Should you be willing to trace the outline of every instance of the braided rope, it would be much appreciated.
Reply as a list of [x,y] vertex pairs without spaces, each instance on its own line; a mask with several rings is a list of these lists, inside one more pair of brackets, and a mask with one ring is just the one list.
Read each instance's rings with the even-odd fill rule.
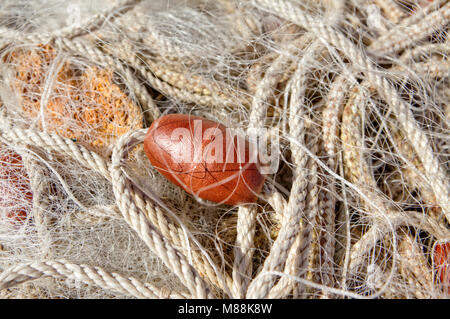
[[[185,284],[195,298],[200,298],[213,297],[207,283],[200,277],[195,269],[190,265],[185,256],[173,247],[166,238],[159,233],[149,222],[145,214],[138,208],[132,195],[138,196],[142,197],[139,190],[135,190],[122,171],[122,162],[125,154],[127,154],[128,148],[131,141],[138,137],[134,137],[134,132],[123,135],[118,141],[113,150],[112,157],[111,172],[113,189],[116,199],[117,204],[126,222],[136,231],[139,236],[156,255],[162,259],[165,263],[180,279],[183,284]],[[140,132],[141,136],[146,132]]]
[[404,226],[414,227],[426,231],[440,239],[448,238],[450,231],[440,225],[431,217],[415,212],[402,213],[400,212],[390,212],[389,217],[389,224],[385,223],[378,223],[368,231],[352,246],[351,253],[351,259],[349,267],[350,269],[354,269],[361,264],[362,260],[378,241],[383,239],[388,234],[394,231],[399,227]]
[[[56,134],[50,133],[50,134],[29,129],[25,130],[18,127],[14,127],[2,116],[0,116],[1,123],[4,124],[2,134],[7,138],[17,143],[39,147],[48,151],[52,151],[64,155],[77,161],[82,165],[99,173],[110,182],[112,182],[110,170],[111,164],[94,152],[89,150],[67,138],[63,138]],[[180,246],[186,249],[183,231],[178,227],[174,226],[161,211],[138,195],[132,190],[130,195],[135,197],[136,205],[145,212],[152,222],[166,238],[170,238],[176,246]],[[225,276],[225,287],[222,279],[218,279],[217,273],[210,265],[210,261],[206,260],[204,256],[193,250],[193,257],[199,270],[206,273],[208,278],[216,285],[225,289],[231,282],[231,278]]]
[[[432,33],[443,28],[450,21],[450,3],[447,3],[438,10],[426,15],[422,12],[418,14],[423,17],[415,23],[406,25],[404,24],[398,26],[376,39],[368,48],[372,51],[381,54],[395,53],[421,40]],[[410,21],[406,21],[407,24]]]
[[99,267],[94,267],[82,264],[75,264],[63,260],[36,262],[20,264],[12,267],[4,271],[0,274],[0,290],[12,287],[24,282],[50,276],[70,279],[97,286],[103,289],[137,298],[170,298],[181,299],[188,298],[188,295],[164,289],[158,288],[148,283],[144,283],[132,277],[125,277],[116,273],[111,273]]
[[[376,88],[381,97],[387,102],[404,130],[407,137],[423,164],[426,171],[427,178],[431,183],[439,204],[443,209],[448,221],[450,221],[449,178],[434,154],[429,141],[427,137],[424,133],[418,126],[411,111],[386,78],[381,75],[369,59],[369,58],[339,31],[308,15],[298,8],[293,7],[291,3],[281,0],[253,0],[253,3],[265,9],[270,9],[276,12],[284,18],[298,24],[317,35],[320,39],[335,46],[353,62],[353,65],[366,74],[367,81]],[[450,3],[443,7],[445,10],[445,15],[450,9]],[[448,19],[446,15],[443,19]]]
[[[284,213],[283,222],[277,238],[273,244],[270,254],[265,260],[263,268],[260,273],[252,282],[249,288],[247,297],[252,298],[264,298],[268,294],[275,279],[274,277],[265,275],[266,272],[280,271],[285,263],[292,245],[296,237],[299,230],[298,224],[305,207],[305,202],[308,184],[306,167],[308,158],[301,148],[292,143],[291,148],[293,161],[296,166],[294,174],[295,178],[290,192],[296,196],[290,196],[289,201]],[[305,141],[304,122],[304,110],[303,108],[305,72],[302,65],[302,59],[298,64],[297,69],[295,73],[288,84],[287,90],[291,91],[289,122],[289,128],[292,136],[301,143]],[[309,59],[311,55],[305,55],[304,60]],[[305,246],[310,245],[307,242]],[[309,52],[314,52],[314,49]]]
[[[291,266],[287,261],[286,265],[294,271],[295,276],[302,278],[303,277],[308,280],[312,280],[312,271],[318,266],[317,262],[318,258],[317,254],[319,253],[314,234],[316,226],[316,217],[319,213],[318,196],[318,185],[317,164],[314,160],[310,158],[306,168],[308,172],[308,182],[307,193],[304,217],[302,219],[298,236],[300,239],[297,247],[293,246],[291,249],[295,252],[293,255],[295,259]],[[301,285],[297,285],[294,289],[294,296],[296,297],[305,298],[305,286]],[[311,151],[313,154],[317,154],[318,148],[317,137],[312,138],[313,142],[307,144],[312,144]]]
[[[417,250],[411,238],[400,237],[401,250],[396,249],[398,227],[410,227],[427,232],[439,240],[450,237],[446,222],[450,221],[449,186],[448,173],[433,151],[429,133],[417,123],[409,105],[401,97],[390,80],[413,73],[421,78],[446,81],[449,76],[448,45],[440,43],[410,48],[426,37],[445,28],[450,20],[450,3],[439,0],[406,18],[395,2],[390,0],[375,0],[390,21],[397,24],[366,47],[367,52],[357,46],[335,26],[340,22],[335,18],[344,14],[344,0],[332,4],[340,14],[316,19],[286,0],[252,0],[253,5],[287,20],[307,30],[306,35],[262,59],[271,64],[251,94],[253,100],[250,104],[246,91],[235,97],[202,77],[191,77],[153,61],[140,60],[131,47],[124,46],[112,52],[76,38],[98,29],[116,12],[125,12],[133,7],[139,0],[124,0],[104,14],[94,16],[81,26],[72,27],[50,35],[20,35],[21,41],[52,42],[64,50],[112,68],[123,77],[151,121],[161,115],[144,83],[170,98],[214,108],[250,105],[249,130],[266,125],[271,98],[282,83],[288,82],[284,103],[289,105],[289,129],[290,147],[294,169],[294,177],[288,202],[277,192],[264,197],[282,218],[280,232],[258,274],[252,279],[255,228],[258,207],[246,205],[238,208],[236,240],[231,274],[222,267],[219,271],[213,260],[193,237],[188,238],[185,227],[176,217],[167,216],[166,207],[152,198],[128,177],[125,171],[125,160],[128,150],[143,137],[143,131],[129,133],[116,142],[111,162],[74,142],[54,134],[19,128],[1,114],[0,119],[0,139],[9,143],[25,145],[29,156],[35,147],[69,158],[98,173],[112,184],[119,214],[147,245],[185,285],[190,294],[171,292],[94,267],[59,261],[34,262],[15,266],[0,275],[0,289],[45,276],[52,276],[79,280],[104,289],[139,298],[214,298],[213,288],[220,288],[219,294],[234,298],[267,298],[304,297],[312,293],[327,297],[336,290],[334,260],[336,250],[335,205],[340,199],[347,210],[346,185],[361,195],[364,208],[360,215],[368,218],[371,227],[351,246],[349,210],[345,217],[348,228],[346,254],[342,274],[342,289],[346,291],[347,265],[352,272],[362,264],[375,246],[392,234],[394,259],[390,279],[384,272],[376,285],[387,296],[398,296],[397,287],[386,288],[396,266],[410,285],[423,285],[414,294],[420,298],[428,295],[423,291],[429,289],[430,279],[425,279],[428,269],[418,269],[416,260],[407,253],[408,247]],[[367,91],[374,88],[386,102],[400,127],[389,127],[388,137],[406,165],[402,171],[408,182],[417,189],[425,203],[435,206],[424,214],[402,211],[388,202],[377,185],[372,169],[365,159],[364,131]],[[333,58],[344,63],[337,53],[345,56],[345,66],[340,65],[341,75],[337,76],[326,97],[324,110],[319,121],[312,124],[321,126],[323,142],[318,135],[309,144],[308,123],[305,119],[305,92],[308,88],[308,67],[317,59],[311,54],[322,53],[324,44],[330,51],[324,59]],[[42,168],[33,158],[24,157],[28,171],[33,171],[31,180],[34,193],[34,217],[40,231],[40,244],[47,245],[50,239],[45,232],[46,187],[44,181],[39,182],[43,172],[34,172],[33,167]],[[155,31],[149,33],[157,55],[156,61],[187,59],[180,63],[197,63],[163,33]],[[380,57],[393,56],[403,51],[399,65],[389,70],[400,71],[393,75],[372,63],[372,56]],[[348,103],[344,103],[349,90],[356,82],[356,73],[364,75],[363,82],[350,95]],[[336,177],[341,179],[344,199],[337,197]],[[442,58],[418,62],[422,55],[440,54]],[[342,150],[343,160],[339,167],[336,163]],[[44,249],[42,260],[52,258]],[[312,42],[321,49],[305,48]],[[71,199],[71,195],[62,178],[58,176]],[[263,21],[253,31],[266,28]],[[303,49],[307,53],[301,58],[296,58]],[[48,102],[43,94],[42,107]],[[325,178],[319,181],[319,174],[324,174]],[[317,159],[325,155],[324,163]],[[343,179],[344,174],[351,183]]]
[[81,24],[71,25],[59,30],[52,34],[39,33],[25,34],[9,29],[4,32],[3,39],[6,39],[6,42],[16,41],[18,39],[24,42],[41,43],[48,43],[53,41],[58,38],[72,39],[89,33],[94,31],[102,25],[107,19],[111,19],[114,14],[123,14],[135,7],[141,0],[120,0],[113,6],[104,12],[96,14],[92,16]]
[[[337,159],[337,155],[339,144],[338,138],[340,118],[342,114],[346,93],[349,89],[350,85],[344,76],[338,76],[333,83],[327,96],[327,100],[326,105],[323,111],[322,128],[322,133],[325,153],[327,156],[327,166],[336,173]],[[330,182],[326,183],[327,191],[322,190],[319,195],[319,202],[321,209],[322,216],[321,228],[322,226],[321,244],[321,270],[322,281],[324,285],[329,285],[333,280],[333,274],[335,235],[335,213],[336,197],[335,199],[336,185],[333,179]]]
[[[222,107],[224,106],[233,107],[239,102],[243,105],[248,105],[246,94],[238,94],[235,96],[229,96],[220,92],[220,90],[214,90],[215,84],[210,82],[208,86],[204,85],[205,80],[199,81],[195,79],[183,77],[185,75],[168,70],[167,67],[160,68],[149,60],[147,61],[141,61],[131,49],[129,43],[125,41],[124,46],[113,50],[113,53],[118,55],[128,63],[132,67],[139,72],[149,85],[160,92],[166,95],[186,102],[209,106],[213,105]],[[100,58],[106,55],[98,50],[97,54]],[[154,112],[160,112],[156,107]],[[107,57],[108,60],[113,58]]]
[[35,223],[39,239],[40,250],[41,252],[40,257],[44,259],[48,259],[52,258],[51,246],[52,238],[51,234],[49,231],[49,226],[50,220],[46,213],[49,209],[50,203],[48,197],[50,190],[49,179],[46,175],[46,170],[38,164],[36,160],[29,154],[23,154],[21,157],[29,177],[30,182],[30,186],[33,191],[33,203],[32,214],[34,223]]
[[[299,271],[306,270],[306,279],[324,284],[320,279],[317,272],[322,273],[323,270],[320,264],[320,246],[318,230],[319,230],[318,220],[321,216],[320,207],[320,202],[318,164],[313,159],[309,159],[308,168],[311,176],[308,188],[307,204],[306,208],[307,216],[302,224],[304,224],[302,235],[302,240],[300,248],[300,256]],[[319,139],[319,135],[312,137],[312,145],[311,150],[313,154],[318,154],[320,146]],[[306,297],[306,291],[304,286],[299,285],[296,289],[295,294],[304,298]],[[330,281],[326,283],[331,286],[331,277]],[[331,224],[335,224],[333,220]]]
[[392,0],[375,0],[374,2],[379,5],[379,6],[390,21],[394,23],[398,23],[399,21],[403,19],[406,14],[405,12],[401,11],[397,3],[396,3]]
[[[315,218],[318,213],[317,190],[317,166],[313,160],[309,159],[306,165],[304,174],[307,174],[303,178],[309,182],[307,189],[307,195],[305,199],[305,210],[303,218],[300,225],[300,231],[292,246],[285,265],[285,272],[292,275],[300,277],[306,272],[307,260],[316,258],[310,256],[310,252],[316,252],[311,248],[312,242],[312,233],[315,222]],[[304,111],[299,110],[305,102],[304,99],[307,74],[311,71],[303,66],[309,64],[308,62],[313,60],[323,49],[319,42],[314,42],[308,49],[298,63],[297,70],[289,84],[296,88],[292,90],[292,102],[298,109],[291,109],[291,114],[297,114],[298,117],[303,117]],[[283,297],[291,291],[290,286],[295,283],[288,277],[282,277],[271,292],[272,296]],[[317,138],[314,138],[311,142],[307,143],[312,145],[312,152],[317,154],[318,150]],[[297,289],[294,293],[301,294],[301,289]],[[298,130],[296,134],[301,134]]]
[[[248,278],[251,274],[252,268],[251,269],[252,247],[256,216],[254,208],[240,207],[238,211],[237,237],[236,241],[235,258],[233,269],[233,282],[235,293],[242,298],[247,291],[249,282]],[[249,121],[249,131],[262,126],[267,115],[267,109],[269,105],[267,101],[273,93],[272,89],[279,82],[284,70],[290,61],[292,52],[299,49],[294,46],[290,46],[287,53],[278,56],[265,73],[263,79],[258,83],[252,103]]]
[[45,133],[40,131],[29,129],[24,129],[12,125],[4,116],[0,116],[1,127],[3,136],[8,139],[25,145],[31,145],[43,148],[48,151],[52,151],[74,159],[82,165],[99,173],[108,180],[110,180],[109,165],[101,156],[94,152],[87,149],[68,138],[64,138],[54,133]]
[[191,241],[186,239],[186,233],[184,229],[174,224],[159,207],[155,205],[145,197],[145,199],[139,192],[137,193],[131,190],[131,194],[138,209],[145,213],[145,214],[150,221],[164,237],[170,239],[175,247],[178,247],[183,253],[191,255],[193,264],[197,270],[201,275],[206,277],[208,281],[226,292],[230,291],[230,287],[232,286],[232,279],[228,274],[219,272],[218,268],[204,251],[200,252],[194,246],[201,249],[198,243],[191,243]]
[[233,290],[235,298],[244,298],[251,280],[252,270],[252,260],[254,248],[254,236],[256,227],[256,223],[255,223],[257,211],[256,207],[250,206],[241,206],[238,210],[237,233],[234,252],[233,275]]

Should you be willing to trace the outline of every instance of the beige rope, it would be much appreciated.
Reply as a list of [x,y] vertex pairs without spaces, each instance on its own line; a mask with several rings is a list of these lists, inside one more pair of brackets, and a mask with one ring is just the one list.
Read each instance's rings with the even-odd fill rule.
[[[142,23],[148,22],[148,38],[144,43],[151,53],[145,59],[140,56],[140,47],[125,41],[121,48],[110,48],[103,43],[109,32],[96,34],[102,46],[81,37],[101,28],[118,15],[134,8],[139,0],[123,0],[103,14],[93,16],[81,26],[71,27],[49,35],[21,35],[9,30],[2,42],[11,43],[16,37],[20,42],[52,43],[64,51],[113,69],[121,77],[148,117],[148,124],[162,114],[147,87],[163,94],[174,106],[192,110],[197,105],[213,110],[250,108],[249,129],[271,126],[274,133],[283,125],[287,150],[293,161],[284,163],[294,175],[290,189],[280,185],[279,191],[262,195],[280,218],[281,228],[263,264],[254,259],[257,214],[266,209],[263,205],[242,205],[237,210],[236,237],[232,254],[234,260],[211,256],[202,246],[205,234],[191,233],[175,214],[188,208],[168,209],[163,202],[127,176],[127,152],[144,138],[144,131],[130,132],[117,141],[110,160],[68,139],[48,133],[22,127],[7,116],[9,107],[0,106],[0,140],[8,144],[24,146],[24,163],[31,175],[33,194],[33,221],[36,225],[42,260],[51,259],[52,238],[48,231],[51,226],[46,218],[49,201],[45,165],[52,170],[46,155],[73,161],[102,176],[105,182],[112,185],[116,204],[108,207],[86,207],[74,197],[64,177],[54,172],[68,198],[97,217],[104,216],[123,219],[178,278],[189,292],[174,292],[95,267],[75,264],[61,260],[20,264],[0,273],[0,289],[12,287],[26,281],[48,276],[78,280],[103,289],[138,298],[277,298],[318,296],[329,297],[335,293],[353,295],[346,281],[366,264],[372,251],[380,245],[388,247],[394,260],[384,268],[373,286],[381,291],[374,295],[405,297],[406,285],[418,288],[409,295],[419,298],[434,296],[429,266],[420,267],[424,256],[415,239],[399,234],[409,227],[426,232],[439,241],[450,237],[448,225],[450,214],[448,169],[438,156],[445,156],[444,129],[433,130],[422,127],[416,120],[411,105],[402,99],[394,81],[411,75],[428,85],[432,80],[442,86],[449,76],[448,43],[428,43],[418,47],[419,42],[436,32],[444,32],[450,20],[450,2],[437,0],[407,17],[394,0],[374,0],[390,21],[391,28],[376,39],[365,39],[358,44],[339,27],[343,16],[348,17],[344,1],[333,2],[331,6],[339,13],[335,15],[328,6],[322,17],[310,15],[306,9],[286,0],[254,0],[242,6],[244,11],[255,7],[261,10],[236,27],[248,43],[232,49],[238,51],[263,39],[264,49],[255,48],[255,54],[263,55],[251,70],[240,70],[249,90],[211,78],[189,74],[189,69],[199,63],[192,54],[155,27],[150,17],[136,10],[130,14]],[[383,133],[403,164],[398,170],[405,191],[415,189],[425,204],[423,213],[405,210],[383,193],[367,158],[371,154],[365,143],[371,89],[375,89],[395,119],[385,120],[377,109],[370,108],[379,118]],[[356,212],[367,228],[360,230],[351,229],[350,208]],[[338,220],[347,228],[342,242],[335,224],[336,207],[343,207]],[[41,111],[48,105],[51,86],[55,78],[48,77],[47,89],[42,96]],[[306,96],[321,100],[308,117]],[[326,97],[309,85],[312,78],[314,84],[331,86]],[[269,12],[275,23],[269,26],[255,18]],[[386,58],[394,64],[389,70],[375,65]],[[288,106],[283,115],[272,103],[273,99]],[[328,64],[324,70],[315,70],[317,59]],[[352,32],[361,35],[357,28],[362,21],[355,17]],[[288,33],[283,24],[296,23]],[[230,7],[237,17],[241,8]],[[291,42],[277,43],[281,39],[296,39]],[[265,43],[265,31],[273,38]],[[280,99],[278,90],[287,92]],[[403,193],[400,186],[393,193]],[[344,263],[336,268],[335,260]],[[289,194],[288,201],[280,193]],[[316,109],[324,111],[317,116]]]
[[109,165],[101,156],[94,152],[87,149],[68,138],[64,138],[54,133],[46,133],[30,129],[24,129],[16,126],[12,126],[5,117],[0,115],[2,135],[8,139],[26,145],[31,145],[43,148],[48,151],[53,151],[66,156],[72,158],[84,166],[93,170],[99,173],[108,180],[110,180]]
[[[297,253],[296,272],[299,277],[305,276],[309,280],[313,280],[312,276],[315,268],[318,267],[318,249],[314,234],[316,227],[316,218],[319,213],[318,195],[319,191],[318,184],[318,167],[316,162],[310,158],[307,167],[309,177],[308,178],[309,182],[307,190],[307,194],[305,211],[305,215],[302,219],[300,236],[301,238]],[[294,291],[294,297],[306,298],[305,292],[306,287],[302,285],[298,285]],[[314,154],[318,154],[319,143],[317,142],[318,136],[312,138],[311,152]]]
[[[308,182],[307,181],[307,171],[305,167],[307,163],[307,156],[295,144],[291,144],[292,157],[296,166],[295,177],[291,191],[296,196],[290,196],[288,204],[284,213],[283,223],[277,238],[273,244],[270,254],[265,260],[263,268],[260,273],[252,282],[248,291],[247,297],[252,298],[265,298],[275,280],[274,276],[265,276],[265,272],[280,271],[286,261],[289,251],[296,237],[299,230],[298,225],[304,209]],[[292,136],[301,143],[305,141],[304,122],[303,97],[305,86],[303,82],[305,73],[300,60],[296,72],[288,85],[291,94],[289,120],[289,128]],[[308,247],[310,243],[306,243],[303,247]],[[314,219],[310,216],[309,220]]]
[[[419,21],[414,21],[414,24],[409,24],[410,20],[412,20],[414,16],[408,20],[394,28],[387,33],[376,39],[369,47],[369,49],[377,53],[393,53],[405,48],[421,40],[430,34],[444,27],[450,21],[450,3],[447,3],[437,10],[428,14],[424,15],[424,12],[420,12],[416,14],[422,17]],[[417,18],[413,20],[418,20]]]
[[401,11],[401,10],[396,2],[392,0],[374,0],[375,3],[382,9],[384,14],[390,21],[394,23],[398,23],[406,14],[405,12]]
[[[433,181],[432,186],[437,198],[438,203],[444,210],[447,220],[450,221],[449,180],[450,180],[438,160],[434,155],[428,138],[418,126],[411,111],[386,78],[382,77],[374,66],[364,53],[346,38],[343,34],[306,14],[298,8],[294,7],[288,2],[280,0],[268,1],[270,0],[254,0],[253,2],[264,8],[273,10],[285,18],[302,26],[319,36],[322,40],[335,46],[353,62],[353,65],[366,74],[367,81],[375,87],[382,98],[386,100],[405,132],[406,136],[411,143],[424,166],[429,181]],[[450,2],[443,7],[446,15],[450,10]]]
[[[133,192],[137,197],[143,197],[139,190],[133,189],[133,186],[125,176],[122,169],[124,155],[127,154],[130,142],[135,138],[130,133],[122,136],[117,142],[113,150],[111,168],[112,184],[117,204],[125,220],[155,254],[162,259],[169,268],[179,277],[181,281],[190,291],[193,297],[198,298],[211,298],[213,295],[207,283],[201,278],[196,270],[190,265],[185,256],[173,247],[164,236],[163,236],[151,225],[143,212],[139,210],[132,195]],[[140,132],[141,135],[146,132]]]
[[33,192],[33,206],[32,210],[33,222],[35,223],[39,239],[39,244],[41,247],[40,257],[44,259],[52,258],[52,253],[51,249],[52,237],[49,231],[50,219],[47,213],[50,208],[50,203],[48,196],[51,191],[50,180],[47,175],[47,171],[42,167],[38,163],[30,154],[23,154],[21,156],[30,180],[30,185]]
[[25,42],[44,43],[48,43],[59,37],[60,38],[70,39],[87,34],[94,31],[102,25],[106,20],[111,18],[115,14],[124,14],[138,4],[142,0],[122,0],[104,12],[93,15],[89,19],[78,25],[68,26],[52,34],[45,34],[39,33],[25,34],[9,29],[4,34],[3,38],[9,41],[16,41],[18,38]]
[[79,265],[62,260],[56,260],[54,261],[48,261],[27,263],[14,266],[4,271],[0,275],[0,290],[12,287],[22,283],[26,281],[38,279],[44,277],[59,277],[83,282],[90,285],[94,285],[106,290],[138,298],[168,298],[181,299],[188,298],[188,295],[164,289],[158,288],[151,284],[142,282],[132,277],[125,277],[116,273],[111,273],[99,267],[94,267],[82,264]]
[[[325,154],[327,155],[327,166],[336,173],[337,159],[337,154],[340,147],[338,138],[339,132],[339,124],[341,119],[346,93],[349,89],[350,85],[344,76],[340,75],[334,81],[327,96],[327,102],[323,111],[322,128],[323,141]],[[328,285],[333,282],[333,271],[335,244],[335,223],[336,187],[334,180],[330,179],[330,182],[325,182],[326,190],[322,190],[319,194],[322,217],[322,235],[320,240],[321,244],[321,273],[323,284]]]
[[[363,189],[370,201],[370,205],[366,203],[366,214],[374,215],[376,223],[371,230],[366,233],[361,240],[352,247],[351,262],[351,269],[362,262],[361,258],[377,243],[377,239],[383,238],[387,231],[395,231],[396,227],[395,220],[402,220],[400,213],[395,209],[387,206],[382,198],[379,194],[379,191],[373,176],[363,158],[363,154],[359,153],[365,148],[362,144],[361,127],[362,123],[361,110],[364,110],[364,94],[361,94],[361,89],[355,89],[344,110],[342,124],[341,135],[344,153],[344,159],[345,165],[349,179]],[[443,232],[442,227],[437,225],[433,220],[428,218],[424,224],[417,223],[418,228],[426,228],[433,234],[437,236]],[[382,221],[388,218],[392,226]],[[408,216],[413,219],[413,212],[408,212]],[[378,210],[382,210],[383,214],[379,215]],[[379,222],[384,226],[377,226]]]
[[418,229],[422,229],[434,235],[439,239],[447,238],[450,234],[448,229],[443,228],[439,225],[431,218],[420,213],[408,212],[407,214],[398,212],[391,212],[389,215],[389,224],[385,223],[380,223],[373,227],[368,231],[352,246],[351,253],[351,260],[349,268],[354,269],[361,264],[362,260],[378,241],[384,238],[389,233],[394,231],[401,226],[406,226],[415,227]]
[[[285,272],[292,275],[301,277],[306,272],[307,262],[311,257],[311,252],[315,251],[311,249],[312,241],[312,233],[315,226],[315,217],[318,213],[317,192],[318,192],[317,185],[318,181],[317,174],[317,167],[314,161],[309,159],[303,173],[305,176],[301,177],[309,181],[307,192],[307,196],[305,199],[305,212],[298,211],[298,214],[303,214],[300,226],[300,230],[287,258],[285,266]],[[303,66],[309,64],[323,49],[319,42],[314,42],[308,49],[298,63],[297,70],[294,74],[289,85],[291,85],[292,93],[291,102],[297,105],[291,111],[291,117],[296,115],[299,117],[307,116],[304,110],[299,109],[304,108],[305,100],[306,77],[311,70]],[[292,282],[288,277],[283,277],[275,287],[273,288],[274,292],[271,291],[272,297],[283,297],[290,293]],[[313,138],[311,142],[308,142],[311,146],[313,153],[318,153],[318,140]],[[302,291],[300,287],[298,290],[293,292],[301,295]],[[295,125],[292,121],[289,126]],[[294,192],[291,196],[297,196]]]
[[[102,174],[107,180],[112,181],[110,170],[111,164],[107,162],[97,154],[89,150],[67,138],[63,138],[55,134],[49,134],[38,131],[29,130],[25,130],[18,127],[12,128],[3,116],[0,120],[7,125],[2,133],[8,138],[23,144],[37,146],[47,150],[52,150],[60,154],[65,154],[67,157],[77,161],[84,166]],[[155,207],[146,201],[142,200],[132,189],[130,195],[139,197],[136,201],[139,208],[144,209],[146,216],[150,216],[152,223],[162,230],[163,234],[172,240],[178,246],[184,246],[185,242],[181,230],[175,227],[175,232],[170,228],[171,224],[164,215],[161,214],[160,209],[156,214]],[[209,261],[200,256],[194,250],[193,255],[199,269],[204,269],[211,281],[217,285],[224,288],[222,281],[217,278],[216,273],[209,265]],[[232,281],[226,276],[225,281],[226,285]]]
[[233,288],[234,298],[244,298],[251,280],[252,270],[252,260],[254,248],[254,237],[256,225],[255,219],[256,221],[257,208],[253,206],[241,206],[238,210],[237,233],[234,252],[233,277]]
[[[244,206],[239,208],[238,213],[237,236],[235,254],[235,260],[233,268],[234,289],[236,294],[240,298],[244,297],[247,291],[249,280],[252,270],[251,266],[252,252],[252,246],[255,226],[256,214],[255,208],[247,207]],[[278,56],[265,73],[263,79],[258,83],[252,103],[249,121],[249,132],[253,129],[261,128],[264,124],[269,103],[268,100],[273,93],[273,89],[279,81],[284,71],[291,59],[291,55],[298,49],[294,46],[290,46],[287,53]]]

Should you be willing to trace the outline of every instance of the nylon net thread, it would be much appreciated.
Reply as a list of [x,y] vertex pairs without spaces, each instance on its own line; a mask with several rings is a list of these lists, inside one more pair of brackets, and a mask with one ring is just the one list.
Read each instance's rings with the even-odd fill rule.
[[[74,6],[78,19],[75,24],[68,12],[42,19],[18,14],[15,5],[0,6],[1,43],[0,202],[0,295],[4,298],[181,298],[188,297],[285,298],[448,298],[449,255],[448,168],[449,98],[448,25],[450,13],[448,1],[275,1],[255,0],[244,4],[231,1],[180,1],[168,7],[162,2],[125,1],[93,8],[81,1]],[[140,133],[160,114],[179,112],[204,116],[245,132],[248,127],[262,127],[280,138],[278,171],[269,177],[258,203],[247,207],[218,206],[199,201],[166,181],[151,167],[143,152]],[[114,273],[129,279],[116,281]],[[356,52],[353,60],[347,56]]]

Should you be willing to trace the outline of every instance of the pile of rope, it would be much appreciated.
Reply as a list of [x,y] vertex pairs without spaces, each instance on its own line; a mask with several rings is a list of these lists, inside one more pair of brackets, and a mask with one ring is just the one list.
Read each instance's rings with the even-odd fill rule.
[[[0,297],[9,298],[446,298],[450,292],[450,208],[449,197],[450,59],[450,2],[441,0],[317,0],[181,1],[175,2],[126,0],[85,12],[86,4],[80,0],[76,9],[87,17],[64,26],[60,13],[34,20],[33,4],[0,5]],[[167,113],[193,114],[212,119],[245,133],[258,128],[267,130],[267,146],[279,160],[276,172],[267,176],[263,192],[256,203],[237,206],[215,205],[195,198],[168,182],[151,166],[143,150],[143,139],[153,120]]]

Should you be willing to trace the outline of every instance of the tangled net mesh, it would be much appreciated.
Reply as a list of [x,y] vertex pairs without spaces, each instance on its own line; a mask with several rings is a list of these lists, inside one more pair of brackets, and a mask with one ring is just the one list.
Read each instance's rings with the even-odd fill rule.
[[[313,1],[306,0],[196,1],[75,1],[66,9],[60,0],[47,1],[45,9],[37,2],[7,0],[0,4],[0,298],[447,298],[450,291],[450,239],[449,170],[450,82],[449,39],[450,5],[448,1],[387,0]],[[165,180],[150,164],[141,145],[147,129],[155,118],[167,113],[193,114],[209,118],[244,132],[256,128],[266,128],[269,147],[276,136],[275,153],[280,158],[276,172],[269,175],[257,203],[238,206],[214,205],[197,199]]]

